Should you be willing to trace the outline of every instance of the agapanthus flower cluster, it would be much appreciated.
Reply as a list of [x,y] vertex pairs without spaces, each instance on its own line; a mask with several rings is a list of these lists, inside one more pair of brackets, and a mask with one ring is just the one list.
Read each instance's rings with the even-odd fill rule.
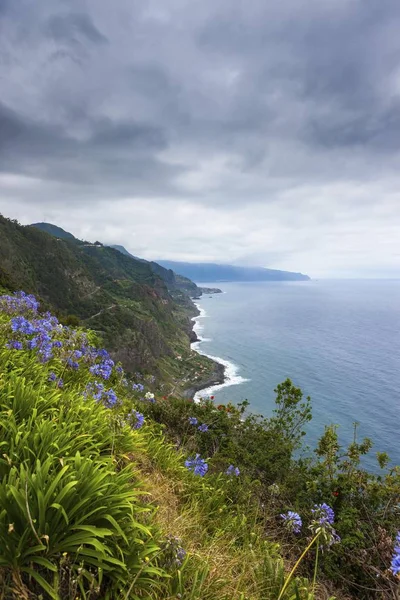
[[207,473],[208,469],[208,465],[205,460],[201,458],[199,454],[195,454],[197,455],[193,458],[185,460],[185,465],[187,469],[191,471],[196,475],[203,477]]
[[340,538],[333,526],[335,517],[333,509],[325,503],[321,504],[315,505],[311,512],[312,512],[313,518],[309,527],[314,534],[315,535],[320,534],[323,540],[323,548],[329,547],[336,543],[340,543]]
[[392,574],[400,578],[400,531],[399,531],[396,536],[396,541],[392,558],[390,570],[391,570]]
[[17,340],[11,340],[7,342],[6,347],[10,349],[19,350],[23,350],[23,343]]
[[33,295],[27,294],[22,291],[20,291],[11,296],[9,295],[5,295],[0,297],[0,311],[9,314],[19,314],[23,315],[29,313],[36,313],[39,307],[39,303]]
[[109,379],[112,373],[113,368],[115,365],[114,361],[110,357],[108,351],[103,349],[98,352],[98,356],[101,360],[101,362],[95,364],[90,367],[90,371],[93,375],[98,376],[105,380]]
[[[38,310],[39,304],[33,296],[19,292],[11,296],[0,296],[0,311],[13,315],[10,321],[10,335],[5,347],[14,350],[25,350],[35,351],[40,361],[45,363],[56,357],[64,362],[66,368],[70,370],[78,370],[82,364],[86,364],[93,375],[107,381],[111,376],[115,365],[106,349],[98,350],[90,345],[86,333],[61,325],[56,318],[49,313],[39,314]],[[108,393],[107,400],[112,406],[116,401],[115,393],[111,389]]]
[[235,475],[237,478],[240,474],[240,471],[238,467],[234,467],[234,465],[229,465],[229,466],[226,471],[226,475],[231,476]]
[[162,561],[165,568],[169,569],[174,568],[178,568],[182,565],[184,560],[186,556],[186,552],[181,545],[181,540],[174,536],[167,536],[167,537],[161,548],[162,552]]
[[335,516],[333,509],[325,503],[321,503],[323,504],[315,505],[311,512],[313,516],[313,520],[318,522],[321,526],[326,524],[333,525]]
[[104,397],[105,403],[109,406],[114,406],[117,404],[118,400],[118,398],[115,392],[112,388],[109,388],[105,393],[105,399]]
[[285,526],[290,532],[297,534],[301,533],[302,524],[302,520],[299,514],[293,511],[289,511],[279,516],[284,520]]
[[135,429],[140,429],[143,425],[145,420],[144,415],[137,411],[133,409],[128,415],[132,424],[132,428]]
[[132,384],[132,388],[134,391],[138,391],[140,392],[144,391],[144,386],[142,384],[138,383],[134,383]]
[[48,313],[39,318],[34,311],[29,319],[22,315],[12,317],[11,322],[11,336],[6,345],[9,349],[20,350],[24,349],[32,350],[36,350],[42,362],[48,362],[54,355],[54,349],[61,347],[63,343],[53,338],[62,331],[62,327],[56,318]]
[[50,372],[48,379],[51,382],[55,382],[59,388],[62,388],[64,384],[63,385],[63,380],[57,376],[54,372]]
[[116,394],[113,389],[106,389],[103,383],[95,381],[88,384],[85,389],[84,396],[91,395],[94,399],[98,401],[102,401],[108,406],[113,406],[117,403],[118,399]]

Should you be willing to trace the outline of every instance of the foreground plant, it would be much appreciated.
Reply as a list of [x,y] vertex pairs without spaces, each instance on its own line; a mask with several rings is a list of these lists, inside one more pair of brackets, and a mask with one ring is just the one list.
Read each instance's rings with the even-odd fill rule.
[[50,314],[40,315],[38,302],[31,296],[21,293],[0,298],[0,440],[3,456],[0,460],[0,587],[4,597],[27,598],[32,595],[60,600],[79,597],[93,600],[118,597],[123,594],[133,598],[151,587],[156,589],[165,574],[164,569],[152,563],[160,549],[156,541],[158,533],[145,519],[150,508],[143,503],[143,491],[125,457],[137,449],[136,430],[143,425],[144,417],[134,409],[122,421],[115,411],[119,401],[109,382],[117,383],[118,370],[106,351],[96,349],[89,334],[63,327]]
[[[278,597],[278,600],[282,598],[292,580],[295,573],[301,563],[314,545],[316,545],[316,552],[313,583],[313,588],[315,588],[318,565],[320,546],[326,550],[335,543],[340,543],[340,538],[333,527],[335,515],[332,508],[325,503],[319,505],[315,505],[311,512],[313,517],[309,527],[310,531],[313,533],[313,537],[297,561],[287,577]],[[287,514],[280,515],[284,520],[286,525],[294,533],[300,533],[302,522],[301,516],[291,510]],[[321,540],[324,544],[321,546]]]

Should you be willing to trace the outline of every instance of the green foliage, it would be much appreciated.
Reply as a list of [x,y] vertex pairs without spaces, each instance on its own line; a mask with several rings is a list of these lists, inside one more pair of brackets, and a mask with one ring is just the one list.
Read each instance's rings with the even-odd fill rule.
[[[388,572],[394,537],[399,525],[400,469],[396,467],[384,472],[369,472],[362,467],[362,459],[372,448],[370,439],[358,441],[356,424],[353,439],[346,450],[339,444],[336,426],[327,426],[315,450],[315,459],[294,458],[293,451],[299,449],[303,435],[303,427],[311,417],[310,399],[303,401],[301,392],[288,380],[277,387],[277,407],[270,419],[247,414],[248,402],[238,406],[229,405],[216,407],[213,402],[206,400],[197,404],[178,399],[169,399],[152,404],[141,403],[141,411],[158,423],[175,446],[192,455],[196,452],[207,458],[210,466],[208,478],[213,489],[210,499],[204,496],[205,488],[201,491],[200,498],[208,513],[220,524],[223,515],[230,515],[223,524],[224,531],[229,531],[232,523],[237,529],[237,539],[241,538],[237,517],[232,517],[230,506],[241,507],[249,519],[262,523],[267,514],[266,530],[278,528],[278,514],[294,507],[306,521],[310,519],[312,504],[326,502],[333,506],[336,515],[335,526],[341,538],[341,543],[335,545],[329,553],[321,555],[320,566],[324,575],[340,587],[346,586],[352,593],[364,598],[363,590],[369,590],[365,597],[380,595],[388,598],[396,587],[394,577]],[[241,478],[222,481],[219,473],[225,471],[229,464],[235,464],[241,471]],[[196,417],[199,423],[206,423],[210,426],[208,433],[202,433],[189,423],[189,417]],[[314,558],[312,552],[304,561],[302,568],[313,570]],[[378,464],[383,470],[388,463],[388,457],[378,453]],[[300,547],[306,540],[299,536]]]
[[129,598],[155,584],[154,578],[163,572],[150,564],[159,549],[156,541],[157,531],[146,523],[149,507],[143,503],[143,492],[131,467],[123,457],[138,450],[137,436],[129,428],[120,426],[118,417],[95,400],[82,397],[80,378],[77,374],[63,390],[52,389],[48,374],[55,365],[42,365],[26,352],[13,352],[4,348],[0,350],[0,444],[1,448],[0,473],[0,559],[3,593],[25,598],[28,590],[54,598],[97,598],[112,597],[127,590],[134,580]]
[[292,449],[296,449],[300,447],[301,443],[301,438],[306,434],[303,429],[304,425],[312,419],[311,404],[311,400],[309,396],[303,403],[303,394],[300,388],[296,388],[288,378],[281,384],[279,384],[275,390],[276,396],[276,407],[273,412],[271,423],[275,428],[279,435],[283,436]]

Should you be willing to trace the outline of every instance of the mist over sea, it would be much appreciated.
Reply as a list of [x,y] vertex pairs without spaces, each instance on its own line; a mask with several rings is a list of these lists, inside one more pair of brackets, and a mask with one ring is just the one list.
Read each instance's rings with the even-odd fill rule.
[[340,442],[351,442],[353,433],[352,423],[357,421],[359,438],[370,436],[374,442],[371,457],[364,463],[371,468],[375,463],[373,456],[376,451],[387,451],[395,464],[400,464],[400,280],[321,280],[305,282],[226,283],[217,284],[225,293],[211,296],[205,295],[197,302],[202,314],[196,321],[195,330],[204,340],[193,345],[197,350],[225,363],[228,376],[228,383],[201,392],[196,395],[214,395],[216,403],[238,402],[248,398],[251,411],[269,416],[274,407],[274,387],[288,377],[303,390],[305,396],[311,395],[313,407],[313,419],[307,430],[306,441],[312,448],[323,431],[325,424],[334,423],[339,425]]

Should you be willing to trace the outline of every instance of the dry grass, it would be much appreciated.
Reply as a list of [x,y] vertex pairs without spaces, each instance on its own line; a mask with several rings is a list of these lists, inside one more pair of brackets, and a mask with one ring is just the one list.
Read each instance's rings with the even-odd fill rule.
[[180,538],[185,549],[192,557],[194,565],[198,566],[202,565],[207,567],[208,572],[202,598],[217,598],[229,600],[260,600],[257,590],[258,584],[254,567],[261,558],[250,548],[244,548],[236,545],[234,536],[217,529],[213,534],[208,533],[204,527],[204,516],[198,503],[194,501],[187,503],[182,500],[184,489],[184,483],[166,476],[156,468],[151,469],[148,464],[144,478],[151,503],[157,507],[155,519],[162,531]]

